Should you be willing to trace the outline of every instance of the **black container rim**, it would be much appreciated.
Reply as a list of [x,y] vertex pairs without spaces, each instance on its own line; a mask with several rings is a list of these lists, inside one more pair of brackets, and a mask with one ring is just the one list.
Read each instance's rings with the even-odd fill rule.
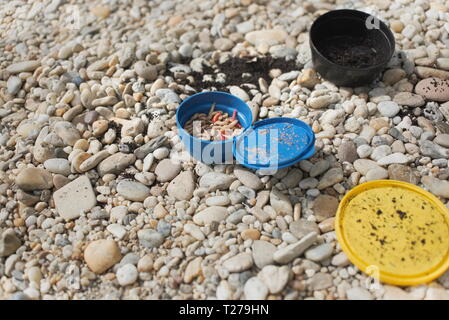
[[[324,14],[320,15],[313,23],[309,32],[310,38],[310,44],[320,56],[324,59],[330,64],[342,69],[353,71],[368,71],[374,69],[383,67],[390,61],[394,54],[395,50],[395,46],[394,35],[386,24],[381,20],[365,12],[357,10],[351,9],[338,9],[329,11]],[[339,14],[355,14],[354,18],[361,20],[371,16],[375,18],[379,21],[379,26],[380,26],[377,30],[378,32],[382,32],[387,38],[390,47],[390,51],[387,58],[383,61],[377,64],[368,67],[360,68],[351,67],[338,64],[330,60],[324,55],[320,51],[315,44],[312,36],[314,28],[324,19],[328,18],[329,16],[336,15],[336,18],[345,16]]]

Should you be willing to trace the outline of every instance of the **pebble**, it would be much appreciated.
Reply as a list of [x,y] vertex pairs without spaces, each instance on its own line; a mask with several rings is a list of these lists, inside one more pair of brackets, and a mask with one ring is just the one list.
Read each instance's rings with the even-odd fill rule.
[[134,70],[136,71],[137,75],[148,81],[152,81],[156,79],[158,74],[157,69],[155,66],[149,65],[144,61],[137,61],[134,65]]
[[369,170],[376,169],[380,169],[381,167],[374,161],[366,159],[359,159],[354,162],[354,168],[363,175],[365,175],[367,174]]
[[305,258],[312,261],[317,262],[319,262],[329,258],[332,254],[333,250],[333,246],[331,244],[325,243],[323,244],[322,244],[312,248],[305,251]]
[[247,211],[243,209],[240,209],[235,212],[231,214],[230,214],[226,220],[227,223],[236,224],[237,224],[242,221],[242,219],[246,214],[247,216]]
[[150,152],[152,152],[164,144],[168,139],[166,136],[158,136],[152,139],[147,143],[138,148],[134,151],[134,155],[135,155],[137,159],[142,159],[146,157]]
[[263,267],[274,263],[273,256],[273,255],[276,250],[276,246],[275,246],[269,242],[261,240],[257,240],[253,242],[252,249],[253,258],[255,265],[259,268],[263,268]]
[[431,157],[432,159],[447,158],[449,155],[449,149],[444,148],[428,140],[422,140],[420,144],[420,150],[422,154],[422,155]]
[[373,161],[378,161],[378,160],[391,154],[392,152],[391,147],[387,145],[383,144],[374,148],[372,153],[371,154],[371,159],[375,160]]
[[411,295],[407,292],[398,287],[391,286],[389,285],[385,285],[383,289],[384,289],[383,301],[384,300],[411,300]]
[[81,172],[85,172],[90,170],[94,168],[102,161],[110,156],[110,154],[107,150],[103,150],[101,151],[96,153],[82,162],[79,166],[79,171]]
[[332,286],[333,284],[333,279],[332,275],[327,273],[319,272],[312,276],[310,280],[310,288],[313,290],[323,290],[328,288]]
[[449,198],[449,181],[445,180],[441,180],[437,178],[430,176],[423,176],[421,180],[424,186],[432,193],[437,196],[440,196],[445,198]]
[[118,224],[110,224],[106,229],[112,234],[120,240],[126,235],[126,229],[122,226]]
[[318,184],[318,180],[314,178],[310,177],[302,180],[301,181],[299,184],[299,187],[302,189],[311,189],[316,188],[316,187]]
[[212,192],[218,190],[224,190],[228,189],[233,181],[236,179],[232,177],[223,173],[215,172],[208,172],[201,177],[199,181],[199,186],[201,187],[208,188],[209,192]]
[[256,190],[256,191],[262,188],[263,188],[264,184],[261,182],[260,178],[250,171],[239,168],[235,168],[234,170],[234,174],[239,181],[244,185],[251,189]]
[[271,46],[276,44],[283,43],[287,37],[287,33],[285,31],[278,29],[274,29],[270,30],[262,30],[254,31],[250,32],[245,35],[245,39],[250,43],[256,46],[260,45],[261,43],[265,43]]
[[49,172],[59,174],[66,176],[67,176],[71,173],[70,168],[70,163],[68,160],[61,158],[52,158],[54,159],[49,159],[44,162],[44,166]]
[[25,191],[30,191],[47,189],[51,189],[53,187],[52,176],[46,169],[29,167],[20,171],[15,180],[16,185],[21,189]]
[[194,215],[193,220],[196,224],[201,225],[208,225],[214,222],[219,222],[224,221],[228,214],[226,208],[218,206],[213,206],[208,208],[207,208],[199,212]]
[[445,288],[439,287],[429,287],[427,290],[424,300],[449,300],[449,294]]
[[290,224],[289,229],[294,236],[298,238],[302,238],[304,237],[308,234],[312,232],[319,234],[319,229],[318,225],[314,222],[301,219],[302,220],[298,220],[294,221]]
[[55,122],[54,128],[55,132],[63,141],[65,145],[68,145],[73,146],[77,140],[78,141],[81,137],[79,131],[74,127],[72,123],[65,121],[60,121],[56,123]]
[[40,284],[40,282],[42,278],[42,274],[40,269],[38,266],[34,266],[30,268],[29,268],[27,272],[27,274],[29,281],[38,284]]
[[444,102],[449,101],[449,81],[447,80],[436,78],[428,78],[420,81],[416,84],[415,88],[415,92],[420,95],[429,100],[440,102]]
[[22,81],[19,77],[13,76],[12,76],[8,78],[7,85],[7,90],[9,94],[13,95],[17,94],[20,90],[22,86]]
[[366,174],[366,180],[368,181],[372,181],[386,179],[389,177],[389,174],[387,170],[383,168],[377,168],[369,170]]
[[240,253],[223,262],[223,267],[229,271],[230,272],[241,272],[249,269],[253,266],[253,262],[252,255],[249,253]]
[[227,51],[233,48],[235,43],[231,39],[223,38],[219,38],[214,41],[214,47],[218,50],[223,51]]
[[305,236],[300,240],[297,243],[291,244],[284,248],[278,249],[273,255],[274,261],[280,264],[286,264],[298,257],[306,250],[315,242],[317,238],[317,234],[315,232],[311,232]]
[[148,254],[139,259],[137,266],[138,271],[141,272],[149,272],[153,269],[154,261],[152,255]]
[[360,158],[366,158],[370,156],[373,150],[373,148],[371,146],[367,145],[361,145],[356,149],[357,153]]
[[94,7],[90,10],[93,15],[99,18],[103,18],[103,19],[107,18],[110,14],[110,9],[107,7],[106,7],[100,6],[102,7]]
[[248,300],[265,300],[268,294],[268,289],[267,287],[260,279],[256,277],[252,277],[246,281],[243,291],[244,291],[245,297]]
[[352,287],[354,288],[350,288],[346,291],[346,295],[348,299],[349,300],[373,300],[373,297],[371,293],[367,290],[363,288],[359,287]]
[[423,79],[432,78],[437,78],[445,80],[449,79],[449,72],[447,71],[442,70],[423,66],[415,66],[415,71],[418,76]]
[[87,176],[83,175],[57,190],[53,194],[56,210],[66,221],[78,218],[82,212],[86,212],[96,206],[97,200],[91,184]]
[[241,236],[244,241],[247,240],[258,240],[260,237],[260,232],[256,229],[246,229],[248,230],[244,230],[241,234]]
[[12,229],[8,229],[0,233],[0,257],[4,257],[9,256],[14,253],[16,252],[16,251],[22,244],[21,240],[17,237],[16,233]]
[[335,216],[339,203],[338,199],[332,196],[326,195],[319,195],[315,200],[313,203],[313,207],[312,210],[314,211],[314,215],[317,217],[318,221],[322,221],[330,217],[331,217]]
[[112,240],[106,239],[91,241],[84,251],[84,259],[86,263],[90,270],[97,274],[101,274],[120,261],[122,257],[120,250],[116,242]]
[[290,170],[286,176],[281,179],[281,183],[285,185],[285,187],[290,188],[288,189],[298,186],[299,183],[303,177],[303,174],[301,170],[294,168]]
[[201,273],[201,266],[202,258],[198,257],[191,261],[190,261],[186,268],[184,276],[184,282],[188,283],[192,282],[194,278],[198,277]]
[[400,109],[399,105],[396,102],[392,101],[383,101],[379,103],[378,102],[377,108],[380,114],[383,116],[391,118],[395,116],[399,113]]
[[210,197],[206,199],[206,204],[209,206],[225,206],[229,204],[230,202],[229,197],[225,196],[213,196],[215,197]]
[[404,165],[398,164],[393,164],[389,166],[388,167],[388,174],[390,179],[402,181],[414,184],[418,184],[419,180],[419,179],[414,171],[409,167]]
[[98,165],[97,170],[101,177],[107,174],[118,174],[120,173],[131,164],[135,162],[136,158],[133,154],[127,154],[119,152],[112,155],[101,161]]
[[250,199],[256,198],[256,192],[252,189],[245,186],[241,186],[236,189],[241,193],[241,194],[245,196],[245,198]]
[[438,134],[433,141],[435,143],[443,147],[448,148],[449,148],[449,134]]
[[121,286],[125,286],[130,285],[136,282],[138,277],[138,271],[136,267],[132,264],[125,264],[118,269],[116,273],[116,277],[118,282]]
[[156,149],[153,153],[155,159],[160,160],[166,158],[169,154],[169,149],[165,147],[163,147]]
[[308,68],[306,70],[305,68],[299,77],[298,76],[297,83],[300,85],[309,89],[313,89],[320,81],[318,75],[314,69]]
[[329,169],[330,165],[329,161],[328,161],[324,159],[320,160],[312,166],[312,167],[309,171],[310,178],[311,177],[316,177],[327,171]]
[[164,102],[165,102],[168,104],[176,104],[181,102],[180,98],[179,97],[175,92],[170,89],[165,89],[164,88],[156,90],[155,94]]
[[331,263],[333,265],[339,267],[345,267],[349,265],[350,263],[350,262],[346,254],[343,251],[333,257]]
[[152,229],[142,229],[137,232],[137,235],[141,245],[147,248],[152,248],[159,247],[164,241],[164,236],[160,233]]
[[193,173],[189,171],[182,172],[171,181],[167,188],[167,192],[169,196],[173,197],[178,200],[189,200],[193,197],[193,193],[195,188],[195,179]]
[[150,189],[141,183],[139,182],[123,180],[118,183],[117,188],[117,193],[122,196],[126,199],[134,201],[144,201],[146,197],[150,196]]
[[336,96],[335,96],[328,94],[324,94],[322,95],[308,98],[306,102],[309,107],[313,109],[320,109],[328,107],[330,104],[336,102],[337,100]]
[[425,101],[421,95],[410,93],[412,92],[400,92],[395,95],[393,101],[398,104],[414,108],[419,107],[425,105]]
[[270,203],[271,207],[275,210],[277,214],[282,215],[292,215],[293,213],[293,207],[290,201],[286,195],[282,193],[278,190],[274,188],[273,188],[270,193]]
[[393,85],[402,79],[406,77],[406,72],[403,70],[399,68],[392,68],[394,69],[390,69],[384,72],[382,80],[386,85]]
[[130,136],[134,137],[144,132],[144,125],[141,119],[133,119],[131,120],[122,122],[121,136]]
[[249,101],[250,99],[250,98],[246,92],[242,89],[236,86],[232,86],[229,88],[229,92],[234,95],[243,100],[244,101]]
[[170,159],[165,159],[161,161],[160,161],[156,167],[155,169],[155,173],[158,181],[163,182],[171,181],[172,180],[180,173],[181,169],[182,168],[180,163]]
[[6,72],[7,71],[12,74],[17,74],[23,72],[32,72],[36,70],[41,64],[40,61],[34,60],[30,60],[28,61],[24,61],[12,64],[6,68]]
[[382,166],[390,165],[391,164],[405,164],[409,162],[410,162],[410,158],[405,155],[401,153],[394,153],[383,157],[377,161],[378,164]]
[[289,279],[290,272],[290,268],[287,266],[282,266],[280,267],[271,265],[264,266],[257,276],[266,286],[271,294],[279,294],[286,286]]
[[342,181],[344,177],[342,169],[338,168],[332,168],[326,172],[320,180],[318,186],[316,187],[320,190],[324,189]]
[[204,234],[198,226],[192,223],[188,223],[184,225],[184,231],[189,234],[196,239],[200,241],[202,241],[205,239],[205,235]]
[[356,160],[358,159],[357,149],[356,148],[355,144],[351,141],[347,142],[343,142],[340,146],[338,150],[338,157],[341,162],[348,162],[352,163]]

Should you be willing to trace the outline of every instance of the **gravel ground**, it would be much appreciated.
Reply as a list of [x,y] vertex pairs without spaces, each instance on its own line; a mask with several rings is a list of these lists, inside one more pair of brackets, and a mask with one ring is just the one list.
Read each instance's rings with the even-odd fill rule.
[[[333,218],[340,199],[349,189],[366,181],[389,178],[419,184],[446,202],[449,197],[449,85],[431,78],[449,79],[449,7],[444,0],[298,1],[235,0],[151,1],[138,0],[70,1],[59,0],[1,1],[0,12],[0,299],[449,299],[449,274],[428,285],[405,288],[375,284],[348,261],[336,240]],[[180,102],[193,93],[217,88],[228,91],[247,101],[259,119],[279,116],[299,118],[311,125],[317,137],[315,156],[271,176],[232,165],[209,166],[187,159],[180,163],[170,160],[183,152],[173,116]],[[311,67],[308,30],[316,17],[334,8],[355,8],[374,14],[389,24],[396,38],[397,52],[380,79],[369,87],[343,88],[322,80]],[[249,59],[256,63],[246,71],[228,66],[246,66]]]

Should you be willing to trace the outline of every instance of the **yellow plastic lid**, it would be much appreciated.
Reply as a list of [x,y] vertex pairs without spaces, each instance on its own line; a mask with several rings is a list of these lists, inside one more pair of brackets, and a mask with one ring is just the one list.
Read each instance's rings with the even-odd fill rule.
[[343,250],[347,255],[350,261],[365,273],[372,273],[374,269],[378,271],[379,280],[386,283],[398,285],[415,285],[429,282],[443,274],[449,268],[449,211],[443,203],[433,195],[419,187],[405,182],[390,180],[378,180],[359,185],[348,192],[340,203],[336,217],[335,227],[338,240]]

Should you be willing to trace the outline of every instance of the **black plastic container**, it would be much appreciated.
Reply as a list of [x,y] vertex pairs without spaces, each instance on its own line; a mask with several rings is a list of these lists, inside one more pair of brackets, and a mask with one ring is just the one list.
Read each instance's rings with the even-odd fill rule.
[[314,22],[310,31],[310,44],[314,68],[324,78],[340,86],[354,87],[366,85],[375,80],[386,66],[394,54],[395,48],[394,36],[386,24],[370,15],[361,11],[344,9],[331,11],[318,17]]

